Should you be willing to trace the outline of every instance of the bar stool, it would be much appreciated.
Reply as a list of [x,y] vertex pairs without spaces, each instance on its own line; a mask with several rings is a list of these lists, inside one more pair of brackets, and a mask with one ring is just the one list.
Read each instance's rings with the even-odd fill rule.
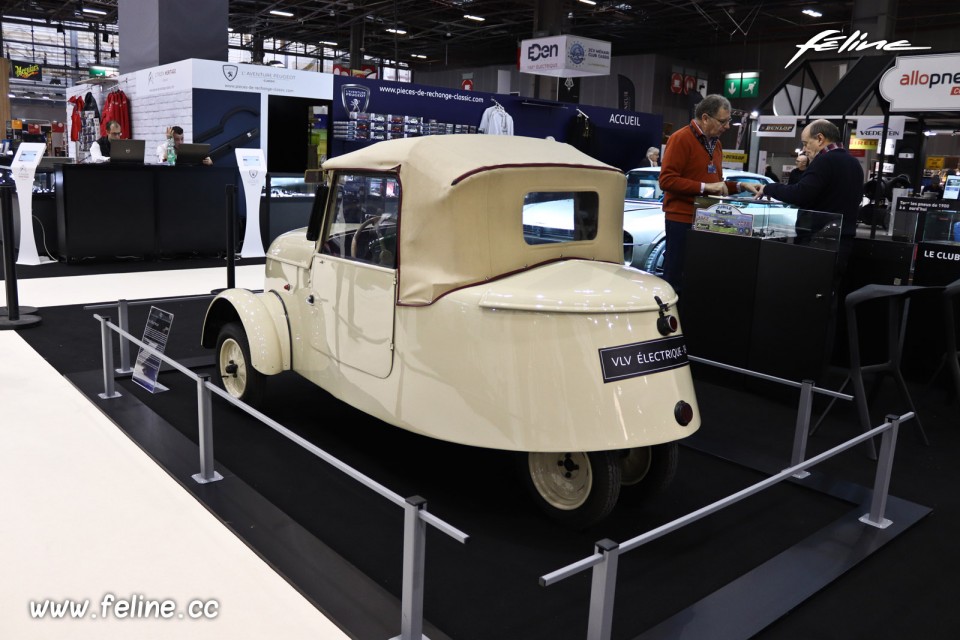
[[960,299],[960,278],[944,288],[943,299],[945,334],[945,352],[936,370],[927,384],[928,389],[930,387],[946,366],[951,372],[953,378],[955,398],[960,402],[960,350],[958,350],[957,304]]
[[[844,302],[847,321],[849,357],[849,369],[840,391],[851,383],[861,425],[864,433],[874,427],[870,420],[869,409],[863,376],[868,373],[887,374],[893,377],[903,398],[911,410],[916,414],[915,407],[900,369],[904,335],[909,308],[909,299],[911,294],[928,288],[920,286],[903,286],[868,284],[848,294]],[[862,363],[860,337],[857,319],[858,307],[868,302],[883,299],[887,301],[886,338],[886,361],[868,364]],[[923,444],[930,445],[918,415],[914,419]],[[819,426],[834,403],[833,399],[810,432],[811,436]],[[876,449],[872,439],[867,442],[868,453],[872,459],[876,459]]]

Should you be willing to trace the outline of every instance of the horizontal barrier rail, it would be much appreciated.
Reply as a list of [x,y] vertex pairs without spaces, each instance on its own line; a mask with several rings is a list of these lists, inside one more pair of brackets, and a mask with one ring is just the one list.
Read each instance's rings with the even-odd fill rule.
[[[423,640],[423,599],[425,563],[426,524],[430,525],[461,543],[469,541],[469,535],[430,513],[426,509],[426,500],[418,496],[403,497],[308,441],[254,408],[231,396],[225,391],[209,381],[209,376],[197,374],[170,357],[131,335],[127,330],[112,323],[110,316],[93,315],[100,322],[102,339],[104,392],[100,397],[108,399],[121,396],[116,390],[114,376],[109,372],[113,365],[113,342],[110,332],[117,332],[122,345],[125,341],[136,345],[197,383],[201,473],[192,476],[197,482],[208,483],[223,479],[214,471],[211,395],[216,394],[359,483],[404,509],[405,513],[404,526],[401,634],[391,640]],[[176,300],[202,299],[210,296],[196,296]],[[114,303],[100,307],[113,308],[120,303]],[[146,305],[152,301],[137,301]]]
[[900,423],[915,417],[913,411],[900,416],[888,416],[883,424],[843,443],[808,460],[804,460],[814,393],[820,393],[836,399],[853,400],[853,396],[816,387],[811,379],[797,382],[706,359],[688,355],[690,361],[720,368],[776,383],[800,389],[800,399],[790,466],[768,478],[695,511],[619,544],[606,538],[595,543],[595,553],[571,564],[540,577],[540,586],[549,586],[588,569],[593,569],[587,635],[587,640],[609,640],[611,636],[616,579],[619,557],[624,554],[789,479],[807,477],[808,469],[859,444],[872,441],[878,434],[882,436],[881,450],[879,455],[870,512],[859,519],[866,525],[884,529],[892,523],[884,517],[897,435]]
[[[707,359],[694,356],[688,354],[688,360],[698,363],[716,367],[784,385],[802,389],[803,383],[790,380],[762,373]],[[813,392],[844,400],[852,401],[854,396],[835,391],[814,387]]]

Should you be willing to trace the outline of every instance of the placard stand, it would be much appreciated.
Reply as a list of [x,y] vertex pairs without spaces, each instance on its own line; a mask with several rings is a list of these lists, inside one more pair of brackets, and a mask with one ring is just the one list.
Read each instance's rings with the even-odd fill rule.
[[37,251],[33,226],[32,209],[33,187],[36,170],[46,150],[46,145],[42,143],[21,143],[11,165],[11,169],[14,179],[17,192],[20,214],[19,250],[17,264],[26,265],[36,265],[55,262],[47,257],[41,258]]
[[240,257],[245,258],[264,257],[265,253],[260,230],[260,203],[262,191],[266,180],[266,164],[262,149],[255,149],[237,148],[235,151],[245,197],[247,215],[243,242]]

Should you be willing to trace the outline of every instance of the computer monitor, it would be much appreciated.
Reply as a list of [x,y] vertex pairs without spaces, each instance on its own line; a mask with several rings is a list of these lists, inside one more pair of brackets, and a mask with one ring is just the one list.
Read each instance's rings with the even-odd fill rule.
[[943,189],[942,198],[945,199],[950,199],[957,200],[960,195],[960,175],[949,175],[946,179]]
[[134,140],[118,139],[110,142],[110,159],[112,163],[120,163],[143,164],[145,152],[145,140]]
[[200,164],[209,155],[210,149],[210,144],[189,144],[185,143],[180,145],[177,151],[177,164],[190,165]]

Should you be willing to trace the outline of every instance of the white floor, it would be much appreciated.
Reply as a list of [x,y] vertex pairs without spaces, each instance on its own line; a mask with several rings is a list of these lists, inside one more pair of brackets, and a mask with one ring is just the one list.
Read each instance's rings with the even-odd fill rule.
[[[0,331],[0,544],[0,639],[215,639],[232,638],[337,639],[348,638],[159,467],[22,340],[14,331]],[[19,303],[38,307],[154,297],[203,294],[226,283],[223,268],[19,280]],[[237,268],[237,286],[262,289],[263,265]],[[168,619],[130,615],[146,611],[149,601],[171,601]],[[75,609],[54,620],[51,606],[70,600]],[[117,599],[134,603],[128,610]],[[82,617],[78,614],[86,601],[88,605]],[[45,602],[45,616],[38,615]]]

